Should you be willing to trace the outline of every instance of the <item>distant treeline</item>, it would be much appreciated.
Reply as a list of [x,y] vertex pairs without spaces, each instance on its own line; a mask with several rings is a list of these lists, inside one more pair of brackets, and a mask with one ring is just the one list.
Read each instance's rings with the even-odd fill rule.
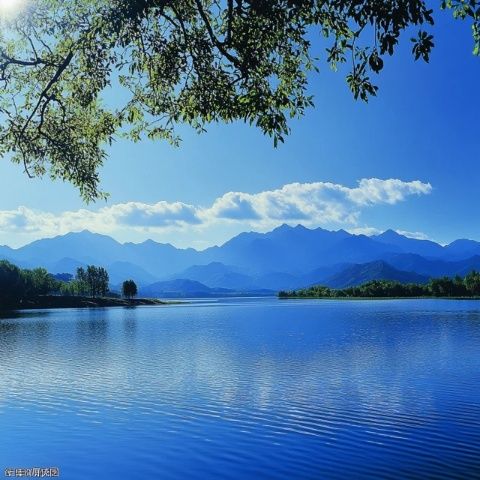
[[94,297],[107,295],[108,289],[109,279],[108,272],[102,267],[98,267],[91,265],[86,268],[78,268],[75,278],[69,275],[63,276],[62,279],[57,279],[44,268],[26,269],[22,269],[15,265],[4,260],[0,262],[0,301],[1,305],[14,305],[20,303],[24,299],[28,299],[43,295],[53,294],[70,296],[79,295]]
[[403,284],[396,281],[378,280],[370,281],[361,285],[342,289],[334,289],[320,285],[298,290],[290,291],[279,291],[279,298],[352,298],[359,297],[365,298],[420,297],[480,297],[480,272],[473,271],[464,277],[457,276],[453,278],[445,277],[431,279],[427,284]]

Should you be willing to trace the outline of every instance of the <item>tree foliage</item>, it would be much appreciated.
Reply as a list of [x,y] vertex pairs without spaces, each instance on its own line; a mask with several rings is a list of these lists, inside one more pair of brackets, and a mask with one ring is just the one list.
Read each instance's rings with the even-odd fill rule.
[[102,267],[97,267],[93,265],[88,265],[86,269],[82,267],[77,268],[76,279],[76,287],[81,294],[87,294],[92,297],[105,296],[109,289],[109,276],[107,270]]
[[132,280],[125,280],[122,285],[122,295],[127,298],[130,299],[136,296],[138,292],[138,289],[136,283]]
[[7,261],[3,259],[0,263],[0,306],[15,304],[23,299],[41,295],[45,295],[59,290],[59,283],[43,268],[38,268],[30,270],[23,270]]
[[[0,38],[0,101],[1,129],[0,154],[11,153],[13,161],[21,164],[30,176],[48,175],[74,183],[88,202],[104,195],[99,189],[98,169],[106,158],[105,146],[121,136],[137,141],[143,136],[178,143],[175,126],[185,122],[201,132],[209,122],[241,120],[257,126],[277,144],[289,133],[288,118],[302,115],[313,102],[307,90],[308,72],[318,68],[318,60],[313,58],[312,45],[320,33],[327,43],[326,60],[334,68],[343,63],[350,65],[346,79],[354,97],[367,101],[378,89],[371,77],[382,70],[385,56],[393,54],[403,33],[411,34],[413,58],[428,61],[434,41],[427,27],[433,23],[433,11],[421,0],[153,0],[38,0],[30,2],[16,17],[2,19]],[[480,0],[445,0],[440,7],[452,9],[456,18],[470,18],[473,26],[474,53],[480,54]],[[111,101],[110,89],[115,91],[115,102]]]
[[25,285],[24,278],[20,269],[16,266],[5,260],[0,262],[0,305],[7,304],[13,301],[15,301],[23,297],[25,292]]
[[57,290],[59,286],[59,282],[44,268],[36,268],[31,270],[22,270],[21,273],[25,287],[25,296],[45,295]]

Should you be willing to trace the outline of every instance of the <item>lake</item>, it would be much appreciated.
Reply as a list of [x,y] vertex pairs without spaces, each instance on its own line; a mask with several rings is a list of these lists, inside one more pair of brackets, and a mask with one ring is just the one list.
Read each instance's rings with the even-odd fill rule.
[[421,300],[349,301],[322,300],[232,299],[162,307],[35,311],[4,315],[0,319],[0,468],[59,467],[61,479],[255,479],[480,478],[480,301]]

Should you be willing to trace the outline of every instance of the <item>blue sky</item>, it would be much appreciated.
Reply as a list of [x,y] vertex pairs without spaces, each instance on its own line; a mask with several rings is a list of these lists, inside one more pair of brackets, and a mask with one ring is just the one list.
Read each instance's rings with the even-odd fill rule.
[[[0,162],[0,174],[3,181],[0,191],[0,243],[17,246],[34,239],[86,228],[108,234],[122,241],[141,241],[147,238],[200,248],[220,243],[242,230],[266,230],[285,222],[369,232],[390,228],[421,234],[443,243],[462,237],[480,239],[480,224],[478,220],[478,195],[480,184],[480,138],[479,134],[480,90],[480,58],[471,56],[472,42],[469,25],[451,20],[448,13],[439,12],[434,30],[436,46],[429,65],[413,61],[407,34],[396,56],[387,59],[384,70],[378,79],[379,95],[368,104],[353,101],[342,72],[332,73],[326,63],[320,64],[321,74],[312,76],[310,88],[317,104],[302,119],[292,122],[292,133],[279,148],[274,149],[271,140],[254,128],[240,124],[209,126],[207,134],[198,135],[184,126],[180,131],[183,141],[178,150],[162,142],[116,143],[109,151],[110,157],[102,170],[102,187],[111,194],[109,201],[85,206],[73,186],[47,180],[30,180],[6,160]],[[360,179],[379,179],[364,181],[359,190]]]

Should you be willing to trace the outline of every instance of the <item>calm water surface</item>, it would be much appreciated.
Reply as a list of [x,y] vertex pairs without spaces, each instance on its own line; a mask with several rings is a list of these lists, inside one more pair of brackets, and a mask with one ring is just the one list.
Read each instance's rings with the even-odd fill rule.
[[38,311],[0,317],[0,467],[58,466],[64,479],[251,479],[480,478],[480,302],[432,300],[356,301],[282,301],[266,299],[213,301],[181,306],[79,310]]

